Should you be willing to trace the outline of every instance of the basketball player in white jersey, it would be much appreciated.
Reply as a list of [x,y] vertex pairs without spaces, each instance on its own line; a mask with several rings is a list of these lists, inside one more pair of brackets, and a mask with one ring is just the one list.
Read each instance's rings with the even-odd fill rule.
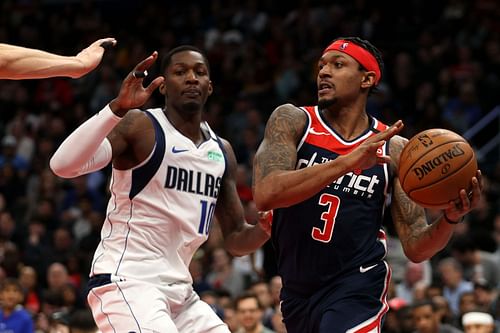
[[[51,160],[51,169],[60,177],[75,177],[101,168],[112,162],[113,170],[110,185],[111,196],[101,234],[102,239],[95,253],[90,273],[88,301],[101,332],[162,332],[166,333],[185,332],[229,333],[227,327],[207,304],[201,301],[193,289],[188,267],[194,253],[207,238],[214,213],[223,232],[226,249],[233,255],[244,255],[252,252],[268,240],[268,235],[261,225],[251,226],[244,222],[242,206],[237,194],[235,184],[236,159],[229,143],[216,136],[206,123],[201,120],[205,102],[212,91],[208,61],[201,51],[191,46],[180,46],[166,55],[161,65],[163,77],[156,78],[144,89],[142,78],[158,56],[156,52],[140,63],[126,78],[117,97],[108,105],[73,132],[60,146]],[[138,110],[157,87],[165,97],[165,109]]]

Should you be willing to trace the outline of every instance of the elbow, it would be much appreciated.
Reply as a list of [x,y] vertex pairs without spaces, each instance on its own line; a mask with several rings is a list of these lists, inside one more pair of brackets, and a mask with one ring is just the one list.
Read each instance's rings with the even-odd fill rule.
[[64,162],[62,162],[60,158],[59,159],[57,155],[55,155],[50,159],[49,164],[49,166],[53,173],[59,177],[64,178],[72,178],[78,176],[74,174],[69,172]]
[[258,211],[268,211],[276,208],[276,200],[278,197],[277,193],[270,192],[270,187],[262,186],[256,186],[254,190],[253,197],[254,202]]
[[246,255],[249,254],[239,250],[226,248],[227,252],[233,257],[241,257]]
[[417,255],[414,254],[410,255],[406,254],[407,258],[414,263],[420,263],[426,260],[427,258],[425,256]]
[[415,263],[420,263],[428,259],[432,256],[425,252],[420,249],[413,249],[403,248],[406,257],[411,261]]
[[245,251],[241,248],[237,246],[233,246],[233,245],[231,242],[227,241],[225,241],[224,247],[227,252],[233,257],[241,257],[246,255],[250,253]]
[[258,195],[260,196],[254,196],[254,202],[256,207],[258,211],[267,211],[273,209],[268,199],[263,197],[264,196]]

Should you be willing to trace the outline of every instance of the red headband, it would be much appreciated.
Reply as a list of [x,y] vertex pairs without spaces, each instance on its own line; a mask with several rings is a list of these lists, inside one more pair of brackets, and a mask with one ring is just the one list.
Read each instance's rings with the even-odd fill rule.
[[379,84],[378,83],[381,77],[380,67],[375,57],[369,52],[365,49],[359,46],[354,43],[344,40],[337,40],[332,43],[324,50],[323,55],[327,52],[335,50],[347,54],[353,58],[369,71],[375,71],[375,84]]

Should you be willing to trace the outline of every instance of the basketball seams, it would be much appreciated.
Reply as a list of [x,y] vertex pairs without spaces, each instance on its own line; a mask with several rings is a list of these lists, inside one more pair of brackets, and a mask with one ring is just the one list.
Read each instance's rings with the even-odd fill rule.
[[[449,177],[451,177],[455,174],[460,171],[470,163],[474,158],[475,154],[473,153],[470,157],[465,163],[455,170],[447,175],[447,177],[445,178],[441,178],[432,183],[417,188],[413,188],[409,193],[410,194],[414,192],[433,185],[437,184],[442,181]],[[412,198],[412,200],[416,202],[429,207],[432,206],[437,207],[435,208],[444,206],[442,205],[447,205],[448,202],[442,204],[438,204],[434,205],[429,203],[425,203],[420,201],[418,201]]]
[[458,199],[460,189],[470,189],[471,179],[475,176],[477,167],[476,153],[467,140],[458,134],[449,130],[437,128],[433,128],[421,132],[413,136],[406,144],[401,152],[398,168],[398,174],[401,186],[410,199],[421,206],[428,208],[445,208],[449,202]]
[[[407,175],[411,172],[408,172],[421,160],[423,155],[421,155],[418,159],[405,170],[404,175],[403,182],[402,180],[401,184],[404,189],[404,183],[406,180]],[[425,155],[442,146],[451,143],[456,143],[456,142],[460,143],[464,143],[468,144],[466,141],[462,140],[458,140],[454,141],[447,141],[436,146],[431,150],[427,151],[424,155]],[[464,164],[460,166],[459,170],[471,160],[469,158]],[[408,143],[405,148],[403,150],[401,154],[402,156],[405,151],[406,147],[408,147]],[[474,157],[474,151],[471,157],[471,158]],[[400,161],[399,165],[401,165],[401,158]],[[400,175],[399,171],[398,174]],[[401,177],[400,180],[401,182]]]

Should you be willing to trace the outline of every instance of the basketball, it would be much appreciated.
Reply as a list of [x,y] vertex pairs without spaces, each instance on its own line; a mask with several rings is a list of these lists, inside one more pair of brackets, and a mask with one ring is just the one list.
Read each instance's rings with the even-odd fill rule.
[[423,207],[441,209],[446,208],[450,201],[458,199],[460,189],[471,190],[471,178],[476,175],[477,165],[475,154],[472,148],[464,138],[454,132],[444,129],[435,128],[423,131],[411,138],[405,146],[400,156],[399,171],[399,179],[403,189],[412,200]]

